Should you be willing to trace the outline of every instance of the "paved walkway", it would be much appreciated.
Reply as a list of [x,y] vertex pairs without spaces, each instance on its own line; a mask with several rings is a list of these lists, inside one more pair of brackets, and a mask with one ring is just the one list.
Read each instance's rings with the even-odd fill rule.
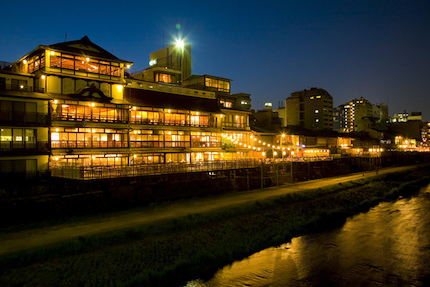
[[[24,250],[43,246],[77,238],[80,236],[88,236],[106,232],[150,224],[160,221],[211,211],[254,201],[262,200],[290,193],[325,187],[353,180],[376,176],[376,171],[358,173],[342,176],[315,180],[282,186],[236,193],[217,196],[178,201],[172,203],[142,208],[138,210],[128,211],[96,218],[64,224],[26,230],[18,232],[0,234],[0,255],[3,255]],[[410,166],[380,169],[378,175],[382,174],[402,171],[415,168],[417,166]]]

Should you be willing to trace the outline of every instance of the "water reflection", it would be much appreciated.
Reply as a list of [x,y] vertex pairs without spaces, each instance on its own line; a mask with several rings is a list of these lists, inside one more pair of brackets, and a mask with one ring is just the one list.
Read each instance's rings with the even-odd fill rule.
[[236,262],[219,270],[211,280],[197,285],[210,287],[215,286],[412,286],[422,286],[429,283],[430,267],[430,187],[426,187],[416,196],[408,198],[402,198],[394,202],[382,203],[366,213],[360,214],[348,219],[342,228],[331,230],[317,234],[302,236],[292,239],[291,242],[275,248],[270,248],[257,253],[241,261]]

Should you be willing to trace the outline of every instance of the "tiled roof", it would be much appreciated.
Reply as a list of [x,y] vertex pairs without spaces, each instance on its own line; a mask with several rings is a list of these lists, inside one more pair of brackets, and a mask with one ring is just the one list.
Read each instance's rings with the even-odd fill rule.
[[103,59],[119,62],[128,62],[118,58],[109,52],[97,45],[90,41],[90,39],[85,35],[82,39],[78,40],[59,43],[51,45],[43,46],[49,49],[81,55]]

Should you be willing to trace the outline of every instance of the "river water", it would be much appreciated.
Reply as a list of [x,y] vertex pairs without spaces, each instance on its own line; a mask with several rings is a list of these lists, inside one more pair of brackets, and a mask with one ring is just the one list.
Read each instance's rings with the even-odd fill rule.
[[430,286],[430,185],[413,196],[401,198],[394,202],[387,202],[381,203],[367,212],[350,217],[342,227],[314,234],[295,237],[291,241],[280,246],[266,249],[254,254],[243,260],[235,262],[221,269],[209,280],[205,282],[198,280],[188,282],[187,286],[204,286],[208,287],[221,286]]

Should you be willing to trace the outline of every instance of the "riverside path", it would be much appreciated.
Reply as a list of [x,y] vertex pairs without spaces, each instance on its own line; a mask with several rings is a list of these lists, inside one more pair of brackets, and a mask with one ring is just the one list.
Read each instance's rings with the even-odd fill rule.
[[373,171],[356,173],[347,175],[327,178],[268,188],[228,194],[210,197],[197,198],[152,206],[126,211],[116,213],[77,220],[72,223],[67,223],[24,230],[17,232],[10,232],[4,231],[0,232],[0,256],[16,252],[45,246],[77,238],[81,236],[90,236],[107,232],[135,227],[190,215],[202,213],[235,206],[242,204],[280,196],[287,194],[325,187],[359,179],[371,177],[378,175],[408,170],[417,167],[416,165],[381,169],[377,172]]

